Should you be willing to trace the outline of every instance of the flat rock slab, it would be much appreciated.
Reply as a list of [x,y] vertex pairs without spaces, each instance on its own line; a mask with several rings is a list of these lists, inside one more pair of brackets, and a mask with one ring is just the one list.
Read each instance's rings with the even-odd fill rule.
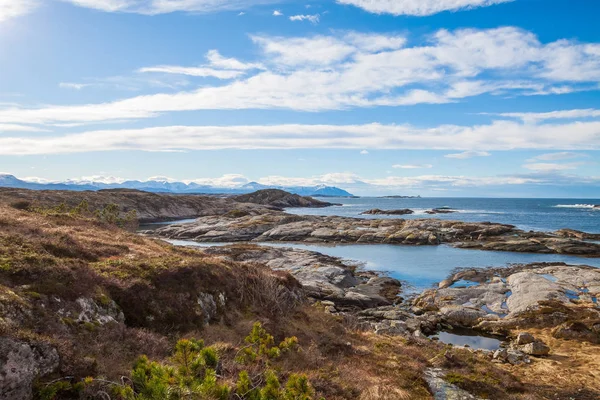
[[[520,252],[568,254],[600,257],[600,244],[583,240],[546,233],[521,231],[511,225],[497,224],[487,222],[472,223],[434,219],[375,219],[371,220],[333,216],[310,216],[290,215],[283,212],[272,211],[263,213],[234,218],[229,215],[208,216],[199,218],[193,223],[167,226],[151,231],[153,235],[174,239],[187,239],[202,242],[228,242],[251,241],[260,242],[277,241],[319,243],[354,243],[424,245],[435,245],[447,243],[461,248]],[[381,210],[372,211],[385,212]]]

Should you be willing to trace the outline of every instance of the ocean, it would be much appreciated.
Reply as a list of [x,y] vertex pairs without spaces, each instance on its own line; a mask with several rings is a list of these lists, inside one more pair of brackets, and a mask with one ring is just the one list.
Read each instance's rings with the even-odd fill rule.
[[[339,203],[343,205],[317,209],[295,208],[285,210],[290,213],[305,215],[336,215],[348,217],[371,218],[402,218],[406,219],[427,218],[436,218],[469,222],[480,222],[487,221],[514,225],[523,230],[550,231],[567,228],[593,233],[600,233],[600,208],[594,208],[594,205],[600,205],[600,199],[508,199],[486,198],[411,198],[407,199],[362,197],[363,198],[332,198],[320,199],[333,203]],[[413,210],[416,214],[399,216],[369,215],[361,215],[362,212],[376,208],[386,210],[403,209],[407,208]],[[442,207],[449,207],[459,212],[450,214],[427,215],[425,211]]]

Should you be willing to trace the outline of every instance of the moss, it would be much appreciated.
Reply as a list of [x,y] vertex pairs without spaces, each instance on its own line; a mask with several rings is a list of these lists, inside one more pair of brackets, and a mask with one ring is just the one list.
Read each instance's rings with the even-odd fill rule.
[[70,326],[72,327],[77,325],[76,321],[71,318],[67,317],[62,317],[61,320],[65,325]]
[[97,325],[93,323],[89,322],[84,322],[83,325],[84,329],[85,329],[88,331],[93,332],[97,329]]
[[33,291],[28,291],[23,293],[24,295],[37,300],[42,298],[40,297],[42,297],[40,293]]
[[12,266],[11,258],[7,257],[0,257],[0,271],[4,272],[8,272],[11,270]]
[[99,304],[105,307],[108,307],[111,303],[112,302],[110,298],[104,294],[100,294],[96,299]]
[[445,379],[448,383],[459,386],[462,384],[464,384],[467,378],[459,373],[451,372],[445,376]]

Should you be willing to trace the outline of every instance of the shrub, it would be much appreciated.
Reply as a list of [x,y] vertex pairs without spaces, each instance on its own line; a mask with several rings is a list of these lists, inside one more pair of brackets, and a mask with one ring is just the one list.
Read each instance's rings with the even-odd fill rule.
[[252,379],[247,370],[240,371],[235,387],[229,386],[225,379],[216,372],[221,369],[218,351],[213,347],[205,347],[203,340],[183,339],[176,343],[172,356],[164,363],[152,361],[145,355],[138,357],[133,366],[129,379],[120,383],[87,377],[76,383],[66,380],[55,381],[44,385],[38,385],[36,397],[45,400],[52,400],[60,398],[77,398],[86,395],[90,395],[94,392],[105,397],[109,391],[112,395],[111,399],[124,400],[185,400],[189,399],[212,400],[314,400],[314,390],[307,377],[303,375],[291,374],[284,386],[273,368],[261,369],[259,361],[273,357],[279,357],[281,347],[290,350],[297,348],[297,338],[287,338],[278,346],[273,345],[275,339],[257,322],[245,340],[256,355],[253,372],[261,371]]

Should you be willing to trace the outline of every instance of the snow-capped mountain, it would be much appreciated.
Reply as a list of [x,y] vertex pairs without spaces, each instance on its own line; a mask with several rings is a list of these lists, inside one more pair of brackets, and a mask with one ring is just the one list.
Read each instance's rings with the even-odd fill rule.
[[296,194],[304,196],[349,197],[354,196],[345,190],[335,187],[322,185],[305,187],[285,186],[274,186],[264,185],[253,181],[237,187],[221,187],[209,185],[204,185],[192,182],[188,183],[172,181],[165,179],[142,181],[132,180],[117,182],[96,181],[88,179],[78,181],[72,180],[61,182],[44,182],[23,180],[9,174],[0,174],[0,187],[20,188],[38,190],[72,190],[77,191],[111,189],[134,189],[159,193],[214,194],[243,194],[265,189],[281,189]]

